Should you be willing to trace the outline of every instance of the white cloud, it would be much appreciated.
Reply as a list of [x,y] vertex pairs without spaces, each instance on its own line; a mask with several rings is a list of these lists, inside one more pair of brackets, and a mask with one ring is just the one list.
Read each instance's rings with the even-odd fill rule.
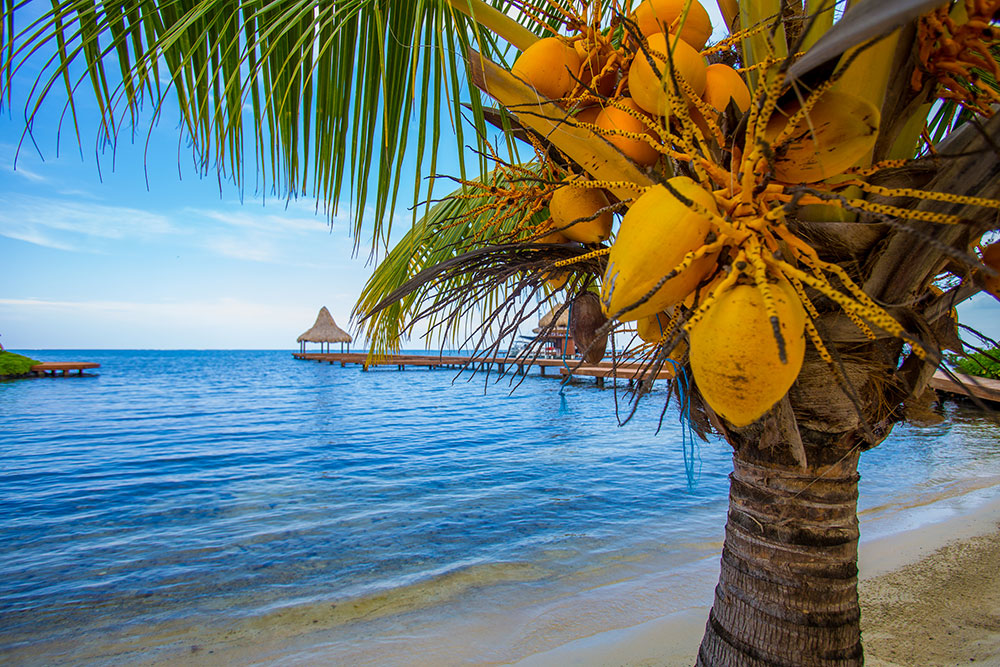
[[49,247],[63,249],[94,249],[90,241],[97,239],[147,238],[167,234],[175,231],[166,216],[138,209],[104,205],[92,202],[83,203],[64,199],[42,197],[7,192],[0,196],[0,235]]
[[98,201],[102,198],[93,192],[80,189],[65,189],[59,191],[59,196],[70,198],[83,198],[94,201]]
[[187,209],[187,213],[210,219],[234,227],[274,232],[311,232],[328,228],[326,222],[320,217],[292,217],[273,212],[255,211],[242,207],[238,209],[226,210]]
[[0,223],[0,235],[36,245],[53,249],[67,251],[77,251],[76,247],[72,245],[64,243],[49,237],[37,229],[25,228],[19,229],[13,228],[6,230],[3,229],[2,223]]
[[[248,261],[296,265],[300,268],[311,266],[318,268],[325,266],[330,253],[341,252],[350,247],[346,235],[341,232],[328,244],[330,237],[338,233],[331,230],[329,218],[316,212],[314,200],[303,199],[291,202],[286,206],[281,204],[263,207],[258,204],[234,205],[217,208],[184,208],[176,218],[184,220],[185,231],[198,229],[197,242],[204,250],[220,256]],[[334,219],[336,226],[348,218],[338,215]]]
[[30,181],[38,183],[48,181],[45,177],[25,167],[17,167],[12,169],[12,172],[16,175],[20,176]]
[[276,306],[269,304],[254,303],[232,298],[223,298],[201,301],[186,301],[146,302],[106,300],[64,301],[29,297],[17,299],[0,298],[0,306],[8,306],[66,313],[132,313],[138,318],[189,318],[226,320],[231,318],[250,319],[300,312],[301,306]]
[[272,242],[257,235],[249,237],[214,235],[205,239],[204,247],[215,254],[241,260],[270,263],[279,261],[278,250]]
[[306,234],[321,231],[328,232],[340,225],[350,221],[350,216],[342,213],[335,214],[332,218],[325,215],[314,199],[302,198],[283,204],[276,201],[269,205],[261,205],[257,202],[223,208],[188,208],[184,210],[185,215],[206,218],[233,227],[285,234],[290,232]]
[[9,143],[0,142],[0,170],[34,183],[43,183],[48,182],[47,178],[39,173],[36,167],[41,165],[41,159],[29,142],[19,150],[17,146]]

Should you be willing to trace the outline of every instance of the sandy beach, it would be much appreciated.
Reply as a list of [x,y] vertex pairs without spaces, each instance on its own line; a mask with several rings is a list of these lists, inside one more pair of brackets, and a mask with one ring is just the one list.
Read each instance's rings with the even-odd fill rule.
[[[861,542],[859,562],[861,580],[859,590],[862,612],[862,630],[867,664],[877,667],[947,667],[970,664],[1000,666],[1000,500],[995,499],[940,520]],[[520,667],[543,667],[547,665],[574,665],[582,667],[679,667],[692,665],[710,607],[700,605],[640,625],[581,639],[515,663]],[[886,528],[880,524],[913,521],[912,512],[948,504],[953,498],[887,513],[880,508],[879,516],[861,524],[871,532]]]
[[913,666],[943,666],[976,664],[1000,666],[1000,531],[990,534],[952,542],[918,561],[885,574],[861,581],[860,589],[863,634],[868,664],[880,667]]

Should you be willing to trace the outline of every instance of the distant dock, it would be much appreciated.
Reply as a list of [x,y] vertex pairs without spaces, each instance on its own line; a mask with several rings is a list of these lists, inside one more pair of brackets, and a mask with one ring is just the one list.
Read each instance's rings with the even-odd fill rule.
[[[346,365],[360,365],[364,371],[371,367],[394,366],[403,371],[406,367],[447,368],[457,369],[468,366],[477,368],[496,368],[501,373],[516,365],[518,374],[524,374],[533,366],[539,366],[542,375],[546,375],[546,368],[564,367],[564,360],[556,358],[532,358],[425,355],[387,355],[377,360],[369,361],[367,352],[345,353],[293,353],[293,358],[324,363]],[[573,365],[576,360],[566,360],[565,364]]]
[[[321,363],[339,364],[343,367],[349,365],[360,365],[364,371],[373,366],[396,366],[399,371],[407,367],[444,368],[458,369],[465,367],[475,370],[490,370],[495,368],[498,373],[510,372],[523,375],[530,371],[532,367],[538,367],[541,375],[546,376],[548,369],[558,369],[551,377],[580,376],[596,378],[597,386],[603,386],[606,379],[611,378],[623,379],[631,383],[641,374],[641,366],[637,364],[620,364],[616,367],[610,362],[577,366],[580,360],[545,357],[536,358],[424,355],[388,355],[377,361],[369,361],[367,353],[293,353],[293,358]],[[655,379],[668,379],[673,377],[673,372],[661,371]]]
[[[595,378],[597,386],[604,386],[606,379],[625,380],[630,384],[642,376],[643,366],[635,363],[623,363],[616,366],[609,361],[577,366],[580,360],[545,357],[536,358],[421,355],[388,355],[377,361],[369,361],[366,352],[344,353],[310,353],[298,352],[293,354],[294,358],[322,363],[361,366],[363,371],[372,366],[388,367],[396,366],[399,371],[407,367],[442,368],[460,369],[467,366],[474,370],[489,370],[494,368],[502,374],[516,366],[516,374],[523,375],[534,366],[538,367],[541,375],[547,375],[547,369],[557,369],[551,377],[579,376]],[[929,384],[934,390],[959,397],[968,398],[970,394],[982,400],[1000,404],[1000,381],[958,374],[954,374],[965,386],[958,384],[942,371],[938,371]],[[673,369],[666,365],[656,376],[654,380],[665,380],[674,378]]]
[[39,376],[49,375],[54,376],[61,373],[62,376],[66,376],[70,371],[77,371],[77,375],[82,375],[84,370],[99,368],[101,364],[94,362],[45,362],[34,365],[30,368],[31,372]]

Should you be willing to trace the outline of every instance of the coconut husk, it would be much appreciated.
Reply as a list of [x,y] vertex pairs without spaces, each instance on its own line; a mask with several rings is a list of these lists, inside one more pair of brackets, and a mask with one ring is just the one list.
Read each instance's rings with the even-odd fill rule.
[[[874,405],[881,393],[880,378],[889,378],[893,369],[876,365],[845,355],[840,360],[840,382],[832,370],[815,352],[808,352],[802,370],[789,392],[788,396],[794,408],[799,428],[825,433],[840,433],[862,429],[862,417],[860,413],[872,414]],[[849,385],[854,396],[849,395],[842,386],[843,381]]]
[[932,389],[928,387],[918,396],[912,397],[904,402],[904,413],[906,421],[919,426],[931,426],[939,424],[945,421],[944,417],[933,409],[933,405],[939,401],[936,392]]
[[607,343],[607,332],[599,336],[597,332],[607,323],[607,319],[603,314],[598,296],[594,292],[586,291],[579,294],[573,301],[569,323],[570,331],[576,346],[584,352],[584,361],[594,365],[603,359]]

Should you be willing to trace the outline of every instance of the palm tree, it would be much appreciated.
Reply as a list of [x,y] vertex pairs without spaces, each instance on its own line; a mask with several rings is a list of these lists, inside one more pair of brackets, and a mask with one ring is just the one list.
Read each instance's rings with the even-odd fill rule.
[[[1000,118],[997,114],[997,1],[976,0],[935,11],[938,1],[854,2],[845,14],[837,3],[718,0],[732,37],[708,50],[712,60],[741,66],[753,94],[742,108],[734,94],[713,111],[696,93],[681,66],[679,40],[654,49],[629,2],[580,3],[567,0],[336,0],[176,0],[171,2],[64,0],[15,33],[27,5],[7,0],[0,35],[4,102],[9,104],[12,74],[37,51],[53,55],[27,102],[28,121],[54,87],[66,88],[71,116],[76,96],[92,93],[103,113],[102,138],[113,144],[150,104],[155,115],[173,96],[202,169],[215,168],[243,186],[250,142],[266,183],[291,197],[304,192],[335,208],[347,183],[356,215],[355,238],[371,232],[374,248],[386,239],[402,178],[413,176],[413,200],[424,200],[423,215],[379,265],[358,305],[377,351],[391,349],[416,319],[427,318],[445,336],[494,347],[537,309],[533,297],[566,293],[575,305],[573,322],[599,335],[631,328],[637,312],[701,262],[693,286],[652,312],[659,333],[633,350],[652,379],[665,363],[676,363],[698,388],[689,394],[690,419],[699,432],[719,432],[734,448],[730,501],[721,574],[697,663],[707,665],[862,665],[857,588],[857,461],[928,398],[927,383],[946,348],[961,352],[952,307],[982,288],[981,277],[992,275],[973,248],[996,229],[1000,191]],[[621,231],[611,246],[589,236],[578,243],[559,235],[610,212],[618,215],[654,190],[661,198],[652,210],[708,229],[672,259],[648,241],[629,251]],[[516,55],[558,33],[562,48],[579,49],[568,90],[542,95],[508,70]],[[437,149],[446,134],[478,147],[479,177],[463,161],[455,191],[432,206]],[[629,68],[639,61],[657,76],[653,92],[671,111],[658,117],[623,108]],[[549,206],[557,189],[606,191],[606,206],[558,225]],[[625,299],[625,264],[644,245],[661,253],[633,268],[652,277]],[[642,123],[635,129],[587,116],[581,111],[595,102]],[[654,149],[651,167],[639,166],[622,151],[624,138]],[[601,284],[603,313],[581,325],[586,295]],[[663,28],[682,31],[698,21],[691,0]],[[738,357],[748,347],[753,361],[737,381],[721,359]],[[406,150],[417,154],[417,174],[401,172]],[[490,124],[500,130],[500,148],[488,142]],[[376,215],[361,219],[371,190]],[[817,177],[804,166],[811,159],[822,167]],[[649,392],[645,381],[634,391],[634,401]],[[463,93],[467,82],[487,95]]]

